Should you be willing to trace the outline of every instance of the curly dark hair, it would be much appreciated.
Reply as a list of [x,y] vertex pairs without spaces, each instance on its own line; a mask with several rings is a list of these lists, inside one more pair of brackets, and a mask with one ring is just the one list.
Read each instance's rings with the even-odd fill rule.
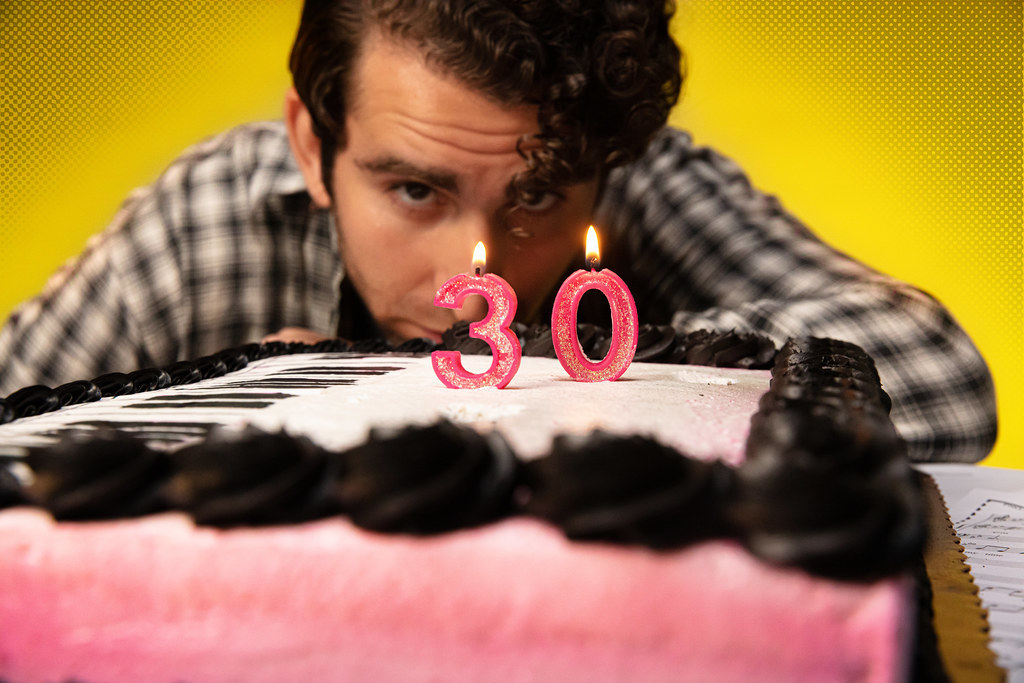
[[512,194],[528,198],[547,190],[596,177],[639,156],[665,122],[680,93],[684,70],[683,57],[667,30],[675,3],[664,0],[306,0],[289,62],[295,88],[313,118],[314,131],[322,142],[324,181],[329,190],[334,151],[345,146],[344,116],[362,40],[374,29],[415,46],[433,65],[482,93],[508,105],[538,105],[539,143],[519,147],[528,169],[513,179]]

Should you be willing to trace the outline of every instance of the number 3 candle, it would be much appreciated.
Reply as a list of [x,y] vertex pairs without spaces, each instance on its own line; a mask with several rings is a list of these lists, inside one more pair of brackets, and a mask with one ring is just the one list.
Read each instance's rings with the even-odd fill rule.
[[491,386],[503,388],[510,382],[518,370],[521,360],[521,347],[517,337],[508,329],[514,318],[517,306],[517,298],[511,286],[502,278],[496,275],[482,272],[485,266],[486,255],[483,243],[478,242],[474,251],[473,263],[475,274],[464,273],[455,276],[444,283],[436,293],[434,302],[436,306],[454,309],[460,309],[466,297],[472,294],[482,295],[489,306],[485,319],[469,324],[469,336],[483,340],[491,347],[492,359],[490,367],[486,372],[479,374],[469,373],[462,365],[460,351],[436,351],[431,355],[435,373],[442,383],[451,388],[479,388]]
[[[611,270],[599,268],[599,252],[595,230],[592,225],[588,230],[586,242],[586,259],[591,272],[579,270],[570,275],[561,286],[554,303],[551,326],[553,344],[557,357],[568,374],[577,381],[612,381],[618,379],[630,365],[635,354],[638,342],[638,317],[634,298],[621,278]],[[582,352],[577,333],[577,310],[583,294],[592,289],[600,290],[608,300],[611,311],[611,344],[605,358],[599,362],[592,361]]]

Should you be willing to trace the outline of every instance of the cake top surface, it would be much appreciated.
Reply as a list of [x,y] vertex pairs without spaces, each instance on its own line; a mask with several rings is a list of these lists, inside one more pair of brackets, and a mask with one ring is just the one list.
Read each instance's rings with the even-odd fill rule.
[[[445,387],[436,379],[428,356],[395,354],[316,353],[273,357],[255,361],[235,372],[193,384],[104,399],[22,419],[0,427],[0,453],[15,455],[26,447],[45,446],[76,430],[91,430],[106,426],[137,433],[152,444],[171,449],[202,438],[214,425],[238,429],[247,425],[308,437],[324,448],[339,450],[364,442],[372,429],[395,429],[411,425],[426,425],[445,419],[481,432],[499,431],[522,458],[533,458],[548,452],[553,437],[560,434],[586,434],[599,429],[615,434],[647,436],[701,460],[719,459],[733,466],[742,460],[751,417],[769,384],[770,371],[643,363],[634,363],[617,382],[586,383],[569,380],[556,359],[525,357],[513,384],[504,389],[454,390]],[[464,361],[469,370],[490,358],[469,356]]]
[[[756,411],[758,399],[768,390],[769,371],[711,368],[634,363],[620,381],[599,383],[575,382],[567,377],[556,359],[525,358],[514,382],[506,389],[451,390],[438,383],[428,358],[388,358],[399,371],[368,378],[354,385],[331,388],[316,396],[304,396],[279,403],[253,417],[252,423],[269,430],[279,426],[304,434],[328,447],[339,448],[356,444],[368,437],[367,426],[399,428],[410,424],[425,425],[444,419],[485,432],[497,429],[523,459],[546,454],[555,434],[586,434],[599,429],[615,434],[648,436],[699,459],[720,459],[733,465],[741,461],[752,414]],[[353,366],[380,364],[380,359],[353,359]]]

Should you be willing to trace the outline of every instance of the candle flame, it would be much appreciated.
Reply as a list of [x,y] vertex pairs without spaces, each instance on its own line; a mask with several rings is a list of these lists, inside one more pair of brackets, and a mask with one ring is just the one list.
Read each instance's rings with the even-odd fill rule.
[[597,269],[600,262],[600,254],[597,236],[595,228],[591,225],[588,229],[586,239],[586,263],[593,269]]
[[486,265],[486,250],[482,241],[478,241],[475,247],[473,255],[473,268],[475,273],[479,275],[483,273]]

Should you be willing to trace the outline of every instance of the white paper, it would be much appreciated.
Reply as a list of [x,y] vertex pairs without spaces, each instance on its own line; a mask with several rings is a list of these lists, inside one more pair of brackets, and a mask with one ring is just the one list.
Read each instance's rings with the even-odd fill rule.
[[951,520],[959,536],[983,606],[988,610],[991,644],[999,665],[1007,670],[1009,683],[1024,683],[1024,471],[966,465],[934,465],[919,466],[934,477],[946,501]]

